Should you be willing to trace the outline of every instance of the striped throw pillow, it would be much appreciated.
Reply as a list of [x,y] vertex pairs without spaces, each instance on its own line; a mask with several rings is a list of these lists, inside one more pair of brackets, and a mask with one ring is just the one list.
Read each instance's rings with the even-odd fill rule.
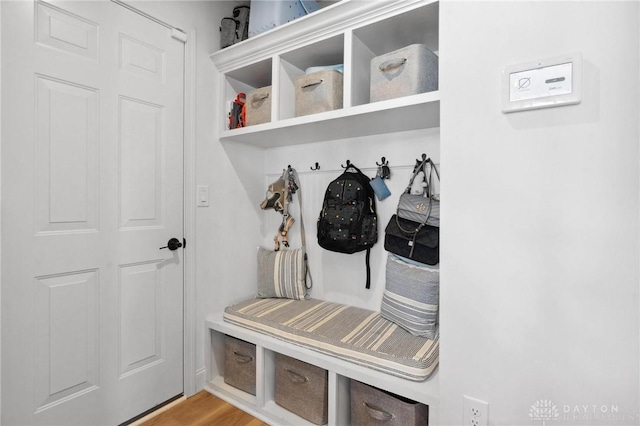
[[300,300],[305,298],[306,292],[305,282],[306,272],[303,249],[284,249],[277,251],[267,250],[259,247],[257,256],[258,262],[258,298],[284,298]]
[[395,323],[414,335],[434,339],[438,321],[439,289],[439,269],[423,267],[405,262],[390,253],[387,260],[386,271],[386,284],[381,307],[381,316]]

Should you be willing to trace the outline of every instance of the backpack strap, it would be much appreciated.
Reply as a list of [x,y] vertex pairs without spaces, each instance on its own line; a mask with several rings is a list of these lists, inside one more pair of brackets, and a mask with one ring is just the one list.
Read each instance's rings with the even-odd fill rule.
[[370,253],[371,249],[367,247],[366,252],[365,260],[366,268],[366,283],[365,287],[366,289],[370,289],[371,276],[370,263]]
[[[366,274],[366,281],[365,288],[370,289],[371,278],[370,257],[371,248],[369,246],[366,250],[365,258]],[[363,179],[369,181],[369,177],[365,175],[362,171],[353,164],[348,161],[348,165],[345,170],[345,174],[350,168],[355,170]]]

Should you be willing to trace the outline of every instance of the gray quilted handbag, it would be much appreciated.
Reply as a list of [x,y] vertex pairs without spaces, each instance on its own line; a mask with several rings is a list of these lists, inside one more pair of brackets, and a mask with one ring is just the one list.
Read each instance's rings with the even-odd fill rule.
[[[422,224],[439,227],[440,215],[440,199],[439,194],[435,194],[435,189],[433,185],[433,173],[440,180],[439,173],[435,165],[431,159],[424,156],[422,162],[416,165],[408,186],[404,192],[400,197],[398,205],[397,213],[399,217],[405,219]],[[422,194],[418,195],[410,193],[415,179],[421,170],[424,173],[426,184]]]

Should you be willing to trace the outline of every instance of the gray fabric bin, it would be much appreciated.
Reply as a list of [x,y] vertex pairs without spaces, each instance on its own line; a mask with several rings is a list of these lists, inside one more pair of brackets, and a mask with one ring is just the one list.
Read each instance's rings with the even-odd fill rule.
[[397,426],[428,426],[428,406],[390,393],[373,387],[354,380],[350,380],[351,426],[370,426],[374,425]]
[[295,84],[295,116],[302,116],[343,108],[343,76],[340,72],[330,69],[304,75],[296,79]]
[[246,99],[246,126],[266,123],[271,121],[271,107],[272,103],[271,98],[271,86],[267,86],[261,88],[255,89],[249,93]]
[[421,44],[414,44],[372,59],[370,69],[371,76],[370,85],[370,102],[374,102],[437,90],[438,86],[438,57],[431,51]]
[[328,419],[328,371],[321,368],[280,354],[276,354],[275,402],[282,407],[315,424],[322,425],[327,423]]
[[226,335],[225,342],[224,382],[230,385],[253,395],[256,395],[256,347],[255,345],[233,337]]

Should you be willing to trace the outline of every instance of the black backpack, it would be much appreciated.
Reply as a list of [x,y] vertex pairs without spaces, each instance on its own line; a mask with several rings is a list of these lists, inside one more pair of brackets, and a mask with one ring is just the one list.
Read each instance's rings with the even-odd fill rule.
[[349,254],[366,250],[366,263],[367,275],[366,288],[370,288],[370,249],[377,241],[378,237],[375,195],[370,183],[370,179],[349,161],[345,172],[329,184],[326,190],[321,211],[317,223],[317,236],[319,245],[325,249],[331,251]]

